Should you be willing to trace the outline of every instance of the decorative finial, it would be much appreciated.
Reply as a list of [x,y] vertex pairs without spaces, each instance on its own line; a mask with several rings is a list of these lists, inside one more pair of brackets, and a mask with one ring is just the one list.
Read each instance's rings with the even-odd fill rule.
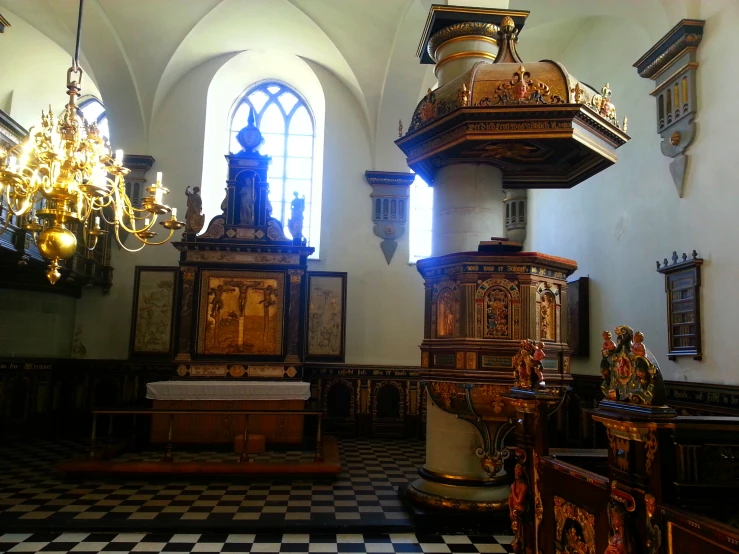
[[675,264],[676,264],[678,260],[678,256],[676,251],[673,251],[672,260],[674,265]]
[[576,83],[575,87],[571,89],[571,93],[572,92],[574,96],[574,100],[576,103],[580,103],[585,90],[581,87],[579,82],[576,82]]
[[399,138],[402,138],[403,136],[403,126],[402,119],[399,119],[398,128],[398,134]]
[[432,94],[432,92],[431,88],[428,88],[427,95],[428,98],[430,98]]
[[501,23],[500,28],[505,31],[510,33],[511,32],[515,30],[515,24],[513,20],[510,16],[506,16],[502,19]]
[[611,97],[612,93],[609,82],[608,84],[607,82],[604,87],[601,90],[601,94],[604,98],[608,99]]
[[625,115],[623,122],[622,129],[625,133],[627,131],[627,127],[628,119]]
[[693,250],[691,255],[693,259],[697,259],[698,257],[697,251],[695,250]]

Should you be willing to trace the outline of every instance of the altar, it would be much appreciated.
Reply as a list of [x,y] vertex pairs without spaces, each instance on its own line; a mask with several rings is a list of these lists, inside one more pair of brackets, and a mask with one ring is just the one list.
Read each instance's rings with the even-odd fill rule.
[[[305,403],[310,397],[310,384],[299,381],[175,380],[149,383],[147,387],[147,399],[151,399],[153,410],[242,410],[291,411],[304,409]],[[263,435],[268,444],[300,444],[303,438],[303,416],[274,414],[245,416],[238,414],[228,415],[203,413],[175,415],[172,422],[172,443],[214,444],[219,443],[232,443],[243,434],[248,420],[248,434]],[[151,443],[166,443],[169,437],[169,414],[158,415],[152,415],[151,433]]]

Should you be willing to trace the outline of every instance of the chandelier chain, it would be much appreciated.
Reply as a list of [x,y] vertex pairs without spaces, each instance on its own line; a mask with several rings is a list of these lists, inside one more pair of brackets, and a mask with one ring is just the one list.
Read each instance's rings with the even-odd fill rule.
[[76,72],[79,68],[79,61],[81,38],[81,31],[83,14],[84,0],[80,0],[79,6],[76,35],[76,40],[74,53],[72,63],[73,71]]

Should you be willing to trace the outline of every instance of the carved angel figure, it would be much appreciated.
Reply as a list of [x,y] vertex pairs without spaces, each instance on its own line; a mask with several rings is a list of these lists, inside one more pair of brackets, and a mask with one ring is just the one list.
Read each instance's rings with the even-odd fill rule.
[[204,217],[202,213],[202,200],[200,194],[200,188],[196,186],[191,190],[189,186],[186,189],[185,193],[187,197],[187,208],[185,216],[185,220],[186,226],[185,231],[188,232],[198,233],[203,228],[204,222]]

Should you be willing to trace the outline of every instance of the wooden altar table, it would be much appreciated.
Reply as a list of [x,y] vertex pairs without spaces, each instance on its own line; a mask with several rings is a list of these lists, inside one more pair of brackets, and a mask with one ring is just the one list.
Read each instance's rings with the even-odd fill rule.
[[[147,398],[152,400],[153,410],[184,410],[189,412],[208,411],[298,411],[304,409],[306,400],[310,398],[310,383],[287,381],[237,381],[181,380],[149,383],[147,387]],[[193,413],[177,417],[173,425],[171,442],[200,444],[231,443],[244,432],[244,418],[234,414]],[[264,435],[269,444],[300,444],[303,438],[303,415],[277,415],[272,413],[250,416],[249,433]],[[152,416],[151,443],[167,443],[169,432],[169,417],[164,414],[156,414]]]

